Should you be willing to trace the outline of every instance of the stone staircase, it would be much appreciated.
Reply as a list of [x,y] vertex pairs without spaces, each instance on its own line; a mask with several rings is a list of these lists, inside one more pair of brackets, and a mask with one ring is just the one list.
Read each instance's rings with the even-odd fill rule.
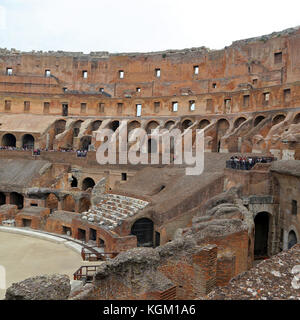
[[111,230],[120,225],[126,218],[134,216],[137,212],[145,208],[150,202],[130,197],[114,194],[108,194],[110,193],[102,195],[100,200],[98,204],[94,206],[87,212],[81,213],[81,219],[86,220],[90,222],[95,223],[106,229]]

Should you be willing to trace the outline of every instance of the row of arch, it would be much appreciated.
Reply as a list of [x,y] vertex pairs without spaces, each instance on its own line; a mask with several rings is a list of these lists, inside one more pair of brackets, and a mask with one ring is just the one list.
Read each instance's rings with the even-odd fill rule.
[[[16,147],[16,140],[17,142],[15,135],[10,133],[6,133],[8,134],[3,135],[1,142],[1,146],[8,147]],[[35,140],[33,136],[30,134],[27,134],[23,135],[21,140],[22,142],[22,148],[30,149],[34,149]]]

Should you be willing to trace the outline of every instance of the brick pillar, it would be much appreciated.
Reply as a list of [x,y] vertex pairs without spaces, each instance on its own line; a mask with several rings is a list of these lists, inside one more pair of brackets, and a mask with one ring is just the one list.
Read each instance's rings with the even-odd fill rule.
[[217,283],[216,281],[217,286],[224,286],[228,284],[228,283],[235,274],[235,255],[231,253],[226,253],[226,254],[219,256],[217,260]]
[[200,248],[198,252],[193,255],[193,265],[195,272],[196,278],[200,280],[201,285],[199,289],[199,294],[208,294],[216,285],[216,281],[217,259],[217,245],[207,245],[204,247]]

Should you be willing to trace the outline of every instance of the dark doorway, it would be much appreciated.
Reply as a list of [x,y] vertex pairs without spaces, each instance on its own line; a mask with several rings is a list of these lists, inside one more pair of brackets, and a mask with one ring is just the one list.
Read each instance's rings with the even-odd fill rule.
[[29,219],[22,219],[22,223],[23,227],[31,227],[31,220]]
[[156,248],[158,246],[160,246],[160,233],[159,232],[155,232],[155,244]]
[[82,183],[82,190],[85,191],[90,188],[93,188],[95,185],[95,183],[93,179],[91,178],[85,178]]
[[255,226],[255,235],[254,254],[255,258],[260,258],[268,256],[268,244],[269,222],[269,214],[266,212],[261,212],[256,215],[256,216],[254,220]]
[[11,147],[16,147],[16,139],[14,135],[10,134],[5,134],[2,138],[2,146]]
[[73,188],[77,188],[78,186],[78,180],[73,176],[72,175],[72,179],[71,186]]
[[97,237],[97,231],[94,229],[90,228],[90,231],[89,236],[90,240],[95,241],[96,241]]
[[22,209],[23,207],[24,199],[23,195],[20,194],[15,192],[12,192],[10,195],[10,204],[12,204],[16,205],[18,209]]
[[23,138],[22,147],[26,149],[34,149],[34,141],[35,141],[33,136],[29,134],[27,134],[23,136]]
[[290,231],[288,237],[288,249],[292,248],[296,243],[297,245],[297,237],[294,231]]
[[63,226],[63,234],[64,234],[68,236],[72,236],[72,231],[70,227]]
[[137,238],[137,246],[140,247],[153,247],[153,221],[147,218],[144,218],[137,220],[133,225],[131,229],[131,234],[136,236]]
[[90,136],[85,136],[81,138],[80,143],[80,148],[81,150],[85,150],[88,151],[89,149],[89,147],[91,144],[92,137]]
[[6,198],[5,194],[0,192],[0,205],[2,205],[6,204]]
[[85,243],[86,239],[86,231],[82,229],[79,228],[78,231],[78,240],[84,241]]
[[62,104],[62,116],[68,116],[68,104]]

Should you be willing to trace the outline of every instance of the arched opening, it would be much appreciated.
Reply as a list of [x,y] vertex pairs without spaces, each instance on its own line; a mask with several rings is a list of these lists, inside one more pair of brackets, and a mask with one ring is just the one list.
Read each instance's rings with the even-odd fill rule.
[[0,206],[6,204],[6,197],[4,193],[0,192]]
[[242,123],[246,121],[246,118],[242,117],[241,117],[237,119],[236,120],[234,124],[234,128],[238,128]]
[[294,124],[296,124],[300,123],[300,113],[298,113],[295,117],[293,121]]
[[85,178],[82,183],[82,190],[85,191],[90,188],[93,188],[95,185],[95,183],[93,179],[88,177],[89,178]]
[[2,146],[9,147],[16,147],[16,137],[12,134],[5,134],[2,138]]
[[154,231],[153,221],[147,218],[144,218],[137,220],[133,225],[131,229],[131,234],[136,236],[137,238],[137,246],[140,247],[153,247],[153,229]]
[[204,119],[200,121],[198,127],[198,129],[203,129],[210,124],[210,121],[206,119]]
[[140,128],[141,124],[137,121],[131,121],[128,125],[128,130],[127,128],[128,134],[128,139],[129,137],[130,135],[131,137],[131,133],[134,132],[135,129]]
[[102,121],[101,120],[97,120],[93,122],[92,122],[91,126],[91,130],[93,131],[97,131],[101,125],[102,123]]
[[81,125],[83,121],[81,120],[77,120],[79,121],[76,121],[73,127],[73,137],[78,137],[80,131]]
[[16,205],[19,210],[23,208],[24,200],[24,199],[23,195],[15,192],[12,192],[10,195],[10,204]]
[[79,207],[79,211],[80,213],[88,211],[90,209],[91,203],[89,199],[87,198],[84,198],[80,199]]
[[118,128],[120,123],[118,122],[120,121],[114,120],[116,121],[112,121],[109,126],[110,129],[114,131],[116,131]]
[[81,138],[80,141],[80,150],[84,150],[88,151],[89,149],[90,144],[91,146],[91,140],[92,140],[91,136],[85,136]]
[[285,115],[281,114],[280,115],[276,115],[273,119],[272,124],[273,126],[276,125],[281,122],[285,120]]
[[72,180],[71,185],[72,188],[77,188],[78,186],[78,181],[76,177],[72,176]]
[[27,134],[23,136],[22,143],[22,147],[26,149],[34,149],[34,141],[35,141],[33,136],[29,134]]
[[66,121],[64,120],[57,120],[55,123],[54,127],[55,131],[55,135],[57,135],[65,131],[66,123]]
[[185,130],[191,126],[192,126],[193,122],[189,119],[187,119],[183,121],[182,124],[182,129]]
[[255,226],[255,237],[254,250],[254,254],[256,259],[268,256],[268,245],[269,223],[269,213],[265,212],[261,212],[256,215],[256,216],[254,220]]
[[220,152],[221,148],[221,139],[226,133],[229,127],[229,122],[225,119],[220,119],[219,121],[218,119],[217,126],[216,143],[215,149],[214,151]]
[[150,121],[147,125],[146,130],[147,134],[151,134],[151,131],[155,129],[159,126],[159,123],[155,121]]
[[154,139],[148,139],[148,153],[157,153],[157,141]]
[[297,238],[296,233],[292,230],[291,230],[288,235],[288,249],[292,248],[296,243],[297,245]]
[[63,200],[63,210],[73,212],[75,212],[75,202],[74,198],[70,195],[67,195]]
[[59,201],[56,195],[52,193],[51,193],[47,196],[46,201],[46,207],[49,208],[51,213],[57,210],[58,208],[58,203]]
[[259,123],[265,119],[265,117],[263,116],[259,116],[255,118],[254,123],[254,127],[256,127]]
[[176,123],[174,121],[170,120],[165,123],[165,128],[169,130],[170,130],[170,128]]

